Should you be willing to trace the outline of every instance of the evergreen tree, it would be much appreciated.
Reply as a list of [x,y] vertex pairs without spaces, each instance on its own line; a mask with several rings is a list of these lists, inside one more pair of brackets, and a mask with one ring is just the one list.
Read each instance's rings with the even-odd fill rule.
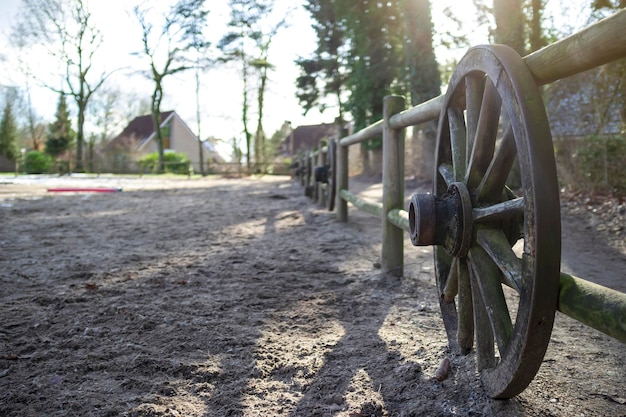
[[[407,82],[410,93],[410,105],[414,106],[433,98],[441,95],[440,80],[440,75],[433,47],[433,27],[430,4],[430,0],[402,0],[402,20],[405,34],[404,43],[404,54],[407,74],[406,75]],[[413,168],[416,175],[427,179],[432,175],[436,142],[437,121],[432,121],[423,124],[419,129],[413,129],[413,138],[418,149],[419,159]],[[423,132],[424,142],[417,142],[419,130]]]
[[[440,82],[437,64],[432,45],[432,22],[430,16],[430,2],[426,0],[395,0],[384,2],[341,0],[308,0],[305,7],[311,15],[318,40],[318,47],[313,56],[296,61],[302,72],[297,81],[297,95],[306,112],[317,105],[323,112],[326,104],[325,97],[336,96],[339,107],[339,120],[343,119],[344,107],[351,115],[356,131],[382,118],[383,98],[391,94],[403,94],[410,90],[412,104],[417,104],[440,94]],[[366,143],[366,147],[373,150],[379,150],[382,142],[379,138]],[[369,164],[367,152],[362,152],[363,163],[367,172]]]
[[[401,13],[398,0],[389,1],[385,3],[363,1],[339,0],[338,11],[345,24],[350,47],[349,73],[347,80],[351,93],[347,103],[347,108],[353,116],[355,129],[358,130],[382,118],[383,98],[391,93],[403,93],[402,84],[395,83],[401,76],[403,65],[403,38],[402,27],[399,23]],[[377,140],[370,144],[373,149],[380,148],[381,141]]]
[[335,0],[309,0],[304,6],[311,15],[318,42],[318,46],[313,57],[296,60],[301,70],[301,75],[298,79],[298,97],[306,112],[316,106],[324,110],[323,98],[329,95],[337,95],[342,117],[342,92],[349,86],[350,92],[346,107],[352,115],[357,130],[381,118],[383,96],[390,94],[400,94],[406,92],[405,86],[409,86],[412,104],[417,104],[440,94],[440,83],[437,64],[432,45],[432,33],[433,27],[430,15],[430,2],[426,0],[413,1],[396,0],[383,3],[367,1]]
[[204,38],[203,29],[206,27],[209,10],[204,8],[204,0],[190,0],[179,2],[176,7],[177,14],[181,15],[185,18],[190,20],[190,24],[184,28],[184,38],[190,48],[195,50],[195,61],[194,70],[195,86],[197,135],[198,139],[198,147],[199,167],[202,176],[205,176],[204,157],[204,149],[202,141],[200,109],[200,92],[201,88],[200,77],[200,71],[207,68],[212,63],[203,57],[211,43]]
[[76,135],[72,127],[66,100],[65,95],[61,92],[56,113],[56,120],[48,126],[48,134],[45,146],[45,152],[53,157],[57,157],[64,152],[70,149],[72,145]]
[[346,42],[345,24],[337,13],[334,1],[324,0],[308,0],[304,7],[310,13],[313,22],[312,26],[316,34],[318,45],[312,58],[300,58],[295,62],[300,68],[301,75],[297,78],[297,96],[305,114],[313,108],[317,106],[322,113],[330,105],[323,99],[327,96],[333,96],[337,104],[331,104],[332,108],[336,105],[338,109],[337,120],[342,126],[344,121],[344,101],[343,96],[346,90],[346,69],[348,61],[347,48],[342,48]]
[[3,112],[2,118],[0,121],[0,155],[2,155],[9,159],[14,160],[18,156],[17,143],[18,131],[12,109],[12,104],[10,100],[7,100]]

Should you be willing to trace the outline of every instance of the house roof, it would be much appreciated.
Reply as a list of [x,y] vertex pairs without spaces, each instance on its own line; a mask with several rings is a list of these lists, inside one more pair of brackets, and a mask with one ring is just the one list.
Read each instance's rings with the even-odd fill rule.
[[[161,128],[167,125],[173,117],[180,118],[175,112],[171,111],[169,112],[161,113]],[[146,137],[143,140],[139,145],[138,148],[139,149],[146,145],[152,139],[156,137],[156,132],[153,128],[151,133]],[[196,136],[195,135],[181,119],[181,121],[183,126],[190,132],[192,136]]]
[[[150,139],[155,132],[151,114],[140,116],[132,120],[122,132],[107,144],[106,148],[111,148],[119,146],[132,146],[139,148]],[[174,111],[161,112],[161,117],[162,125],[168,121],[175,113]]]
[[[140,116],[132,120],[122,132],[108,143],[106,147],[114,147],[117,145],[134,146],[138,149],[142,147],[152,138],[155,133],[151,114]],[[161,127],[169,122],[172,117],[180,117],[173,111],[161,112]],[[209,140],[202,141],[202,145],[208,152],[216,152],[215,146]],[[184,121],[181,125],[191,133],[194,137],[195,135]]]
[[[312,125],[305,125],[296,127],[288,137],[283,142],[282,146],[284,153],[290,154],[292,151],[294,156],[300,152],[310,150],[319,145],[319,141],[324,138],[337,137],[337,125],[333,123],[322,123],[324,124]],[[291,149],[291,138],[293,135],[293,149]]]

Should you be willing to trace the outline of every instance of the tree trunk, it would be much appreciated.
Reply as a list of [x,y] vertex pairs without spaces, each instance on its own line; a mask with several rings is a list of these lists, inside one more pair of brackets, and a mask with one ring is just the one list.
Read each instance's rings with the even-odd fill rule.
[[165,172],[164,165],[164,157],[163,138],[162,133],[160,128],[161,122],[161,116],[160,107],[162,96],[162,89],[160,81],[156,81],[155,89],[153,93],[152,100],[152,115],[155,132],[157,140],[158,156],[158,168],[157,172],[161,174]]
[[525,20],[522,7],[522,0],[494,0],[493,11],[496,25],[495,38],[495,42],[499,44],[504,44],[509,46],[523,56],[525,51],[524,40],[524,22]]
[[[493,11],[496,24],[495,41],[497,43],[507,45],[512,48],[522,56],[525,54],[524,31],[524,27],[523,0],[494,0],[494,6]],[[517,159],[513,164],[507,180],[507,185],[514,189],[521,187],[521,173],[519,163]],[[502,117],[506,117],[505,113]]]
[[[403,22],[406,35],[405,48],[405,60],[409,73],[408,78],[410,94],[411,106],[415,106],[430,99],[440,95],[440,76],[432,42],[433,25],[431,16],[429,0],[405,0],[404,5],[404,17]],[[429,122],[413,128],[413,140],[417,142],[415,149],[419,151],[415,160],[419,161],[411,172],[418,177],[432,180],[437,136],[436,122]]]
[[246,160],[247,170],[250,174],[251,166],[251,135],[249,131],[247,122],[248,118],[248,112],[249,108],[248,103],[248,64],[246,60],[246,56],[244,55],[242,56],[243,68],[243,98],[242,115],[242,119],[246,143]]
[[76,172],[84,172],[83,161],[83,151],[84,133],[85,111],[85,107],[86,103],[84,102],[83,98],[78,98],[77,101],[79,111],[78,112],[77,140],[76,149],[76,162],[74,170]]
[[94,155],[95,139],[90,139],[88,143],[87,158],[87,168],[88,172],[92,173],[95,172],[94,165]]
[[205,174],[204,163],[204,154],[201,136],[201,131],[200,108],[200,88],[199,73],[198,62],[196,62],[195,77],[196,87],[195,91],[196,97],[196,108],[197,130],[197,134],[199,146],[199,165],[201,174],[204,178]]
[[529,41],[531,50],[528,52],[533,52],[538,50],[547,44],[546,43],[542,35],[541,18],[543,7],[543,0],[532,0],[531,5],[532,9],[532,13],[530,25]]
[[263,166],[263,171],[265,171],[265,164],[266,160],[265,155],[265,135],[262,124],[263,119],[264,97],[267,79],[267,65],[264,65],[261,71],[261,78],[258,93],[258,115],[257,128],[255,138],[255,145],[256,161]]

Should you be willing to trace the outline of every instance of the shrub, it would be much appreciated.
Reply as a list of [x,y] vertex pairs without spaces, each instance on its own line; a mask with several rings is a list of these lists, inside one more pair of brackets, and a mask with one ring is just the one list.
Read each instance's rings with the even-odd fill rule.
[[25,156],[24,165],[24,169],[26,173],[31,174],[39,174],[47,172],[51,166],[52,160],[50,156],[43,152],[37,151],[29,151]]
[[[170,173],[187,175],[189,167],[189,160],[184,153],[168,152],[163,154],[164,169],[166,173]],[[139,162],[143,172],[156,173],[158,172],[158,153],[155,152],[147,155],[140,160]]]

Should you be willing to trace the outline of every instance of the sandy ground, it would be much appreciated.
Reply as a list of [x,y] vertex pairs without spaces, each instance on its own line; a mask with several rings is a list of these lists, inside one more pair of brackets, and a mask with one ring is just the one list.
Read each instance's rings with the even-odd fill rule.
[[[499,401],[486,398],[474,367],[474,353],[464,357],[449,353],[436,299],[431,249],[414,247],[405,239],[405,275],[401,278],[383,277],[378,268],[381,233],[378,219],[352,209],[348,225],[336,222],[334,215],[308,201],[300,186],[285,177],[233,180],[209,178],[201,180],[108,179],[0,178],[0,416],[448,416],[626,416],[626,346],[558,313],[552,340],[540,371],[527,390],[513,400]],[[610,226],[601,225],[603,204],[563,203],[563,270],[626,292],[626,243],[621,206],[611,205]],[[49,193],[47,187],[122,187],[123,193]],[[433,376],[443,357],[449,356],[453,367],[449,378],[440,383]],[[376,186],[359,185],[364,193],[376,193]]]

